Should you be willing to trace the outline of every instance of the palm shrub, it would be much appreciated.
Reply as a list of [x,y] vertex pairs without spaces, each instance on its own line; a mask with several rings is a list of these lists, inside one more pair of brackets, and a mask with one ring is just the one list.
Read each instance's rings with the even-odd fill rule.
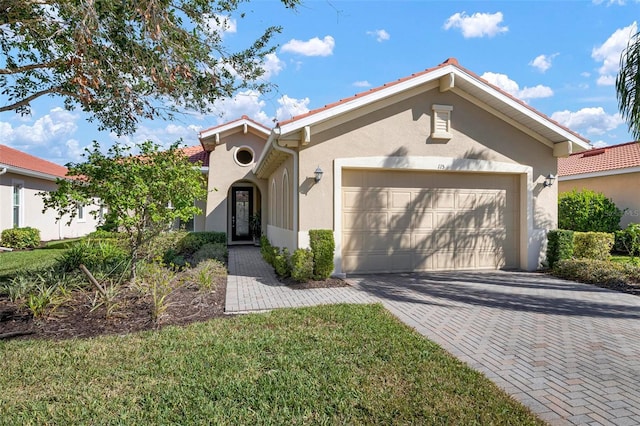
[[310,230],[309,233],[311,250],[313,254],[314,266],[314,278],[321,280],[327,279],[333,271],[334,267],[334,260],[335,242],[332,230],[320,229],[318,230]]
[[558,205],[558,227],[562,229],[585,232],[614,232],[619,229],[619,223],[623,213],[615,204],[612,200],[608,198],[602,193],[592,191],[587,189],[578,192],[574,189],[573,191],[560,194]]

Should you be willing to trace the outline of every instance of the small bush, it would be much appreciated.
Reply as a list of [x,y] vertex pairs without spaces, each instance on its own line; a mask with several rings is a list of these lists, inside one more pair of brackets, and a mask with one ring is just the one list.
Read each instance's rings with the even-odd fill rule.
[[632,223],[624,230],[616,231],[615,236],[614,250],[617,252],[627,254],[631,256],[636,256],[640,255],[640,224]]
[[289,252],[287,248],[282,249],[278,251],[274,258],[274,265],[275,271],[278,276],[282,278],[288,278],[291,274],[291,261]]
[[175,250],[180,240],[181,240],[187,235],[187,231],[172,231],[168,232],[164,232],[151,239],[148,244],[141,248],[140,258],[144,259],[147,261],[152,261],[159,258],[164,258],[167,251],[171,249]]
[[589,190],[585,190],[579,191],[573,190],[573,191],[560,194],[558,205],[558,228],[584,232],[614,232],[619,229],[619,222],[624,212],[616,207],[614,202],[603,194]]
[[546,258],[548,267],[552,268],[557,261],[561,260],[570,259],[573,255],[574,248],[573,243],[573,237],[574,231],[566,230],[553,230],[548,232],[547,237],[547,245]]
[[263,258],[269,265],[274,266],[274,258],[277,253],[277,249],[275,250],[266,236],[262,236],[260,239],[260,251]]
[[321,280],[327,279],[331,274],[334,268],[334,260],[335,242],[332,230],[310,230],[309,233],[311,250],[313,254],[314,266],[314,278]]
[[614,243],[614,235],[610,233],[598,232],[574,232],[574,258],[584,258],[598,260],[608,260],[610,257],[610,253]]
[[39,229],[28,227],[23,227],[21,228],[16,228],[6,229],[2,231],[0,239],[2,246],[18,249],[37,248],[41,242]]
[[307,282],[313,278],[313,271],[314,265],[313,258],[313,254],[310,250],[298,249],[293,252],[291,259],[291,277],[298,282]]
[[73,271],[78,269],[80,264],[84,264],[89,270],[110,273],[119,274],[126,270],[130,260],[129,254],[119,245],[109,240],[96,240],[86,239],[78,242],[73,245],[58,258],[57,263],[59,269],[65,272]]
[[134,284],[145,294],[149,296],[151,300],[151,317],[154,322],[158,323],[161,316],[168,307],[168,296],[178,287],[173,283],[176,273],[170,269],[166,268],[161,264],[156,262],[141,262],[137,267],[137,276]]
[[191,283],[195,283],[200,291],[211,291],[214,282],[214,278],[219,277],[226,277],[227,273],[227,270],[224,264],[215,259],[208,259],[201,262],[193,268],[188,270],[185,277],[186,280]]
[[227,240],[226,233],[222,232],[190,232],[179,241],[176,246],[179,253],[186,256],[190,256],[206,244],[225,244],[226,246]]
[[207,243],[194,253],[192,260],[193,260],[192,264],[196,265],[205,260],[210,259],[214,259],[222,263],[226,263],[228,259],[228,249],[226,244],[218,243]]
[[610,284],[618,285],[624,283],[627,278],[628,273],[624,270],[628,268],[624,265],[604,260],[584,259],[577,259],[561,260],[555,263],[552,273],[555,276],[566,279],[593,284]]

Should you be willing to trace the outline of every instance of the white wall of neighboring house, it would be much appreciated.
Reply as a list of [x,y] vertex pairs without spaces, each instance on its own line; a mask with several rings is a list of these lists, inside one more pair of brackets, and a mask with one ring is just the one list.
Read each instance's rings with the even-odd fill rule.
[[57,211],[49,210],[43,213],[44,205],[42,197],[38,193],[42,191],[52,191],[57,187],[53,178],[30,176],[8,171],[0,176],[0,231],[16,226],[21,227],[31,227],[39,229],[42,241],[47,241],[84,236],[95,230],[98,222],[89,212],[96,209],[96,206],[84,206],[82,218],[77,217],[67,226],[68,216],[57,222]]

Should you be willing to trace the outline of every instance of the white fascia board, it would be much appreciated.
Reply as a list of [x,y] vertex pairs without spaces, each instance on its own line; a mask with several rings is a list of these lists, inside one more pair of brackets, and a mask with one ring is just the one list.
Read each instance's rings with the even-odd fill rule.
[[244,125],[253,129],[254,129],[260,133],[264,134],[265,136],[269,135],[269,129],[265,127],[259,126],[251,121],[244,119],[232,122],[200,132],[199,137],[202,139],[210,137],[218,133],[223,133],[237,128],[240,129],[244,129]]
[[561,176],[558,177],[558,181],[567,181],[583,179],[609,176],[640,172],[640,167],[632,167],[595,172],[586,173],[573,175]]
[[263,150],[258,160],[253,167],[252,172],[257,176],[259,170],[262,166],[263,161],[268,157],[269,153],[273,150],[273,146],[272,146],[274,138],[278,138],[280,135],[280,128],[275,128],[271,130],[271,131],[267,139]]
[[587,142],[579,138],[575,135],[539,114],[524,106],[509,96],[497,90],[488,84],[465,73],[461,70],[456,68],[456,73],[468,83],[490,94],[505,104],[558,134],[559,138],[570,141],[574,144],[586,150],[591,149],[591,145]]
[[54,175],[44,173],[30,170],[2,164],[0,162],[0,169],[7,168],[7,172],[41,179],[55,182],[57,178],[64,179],[66,177],[61,177]]
[[366,105],[386,98],[395,94],[425,83],[436,80],[443,76],[452,72],[456,72],[458,69],[451,65],[443,67],[413,78],[408,79],[399,83],[392,84],[388,87],[384,87],[371,93],[365,94],[351,100],[295,121],[280,127],[282,136],[298,131],[304,127],[330,119],[341,114],[346,113]]

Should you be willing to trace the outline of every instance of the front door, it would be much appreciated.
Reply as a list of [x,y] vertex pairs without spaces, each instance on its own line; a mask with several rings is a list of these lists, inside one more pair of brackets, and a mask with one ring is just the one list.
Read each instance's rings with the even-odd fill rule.
[[250,217],[253,213],[253,187],[233,187],[231,197],[232,206],[231,207],[231,241],[246,241],[252,239],[250,228]]

